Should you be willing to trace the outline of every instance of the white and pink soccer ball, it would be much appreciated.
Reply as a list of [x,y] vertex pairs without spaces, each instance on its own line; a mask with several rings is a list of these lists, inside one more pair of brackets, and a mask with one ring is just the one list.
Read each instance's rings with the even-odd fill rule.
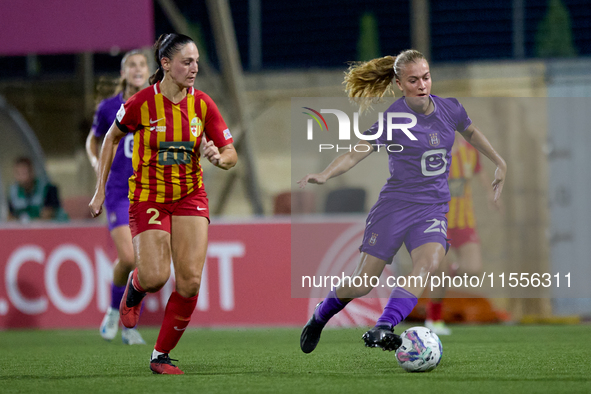
[[400,366],[408,372],[428,372],[436,368],[440,361],[442,356],[442,345],[437,335],[427,328],[421,326],[409,328],[401,334],[402,344],[396,351],[396,358]]

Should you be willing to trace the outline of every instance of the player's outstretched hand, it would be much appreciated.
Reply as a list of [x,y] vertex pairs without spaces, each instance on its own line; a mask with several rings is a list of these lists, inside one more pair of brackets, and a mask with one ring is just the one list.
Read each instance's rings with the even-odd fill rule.
[[298,180],[299,187],[303,189],[308,183],[317,184],[323,184],[327,181],[326,177],[321,175],[322,174],[309,174],[302,178],[299,182]]
[[506,168],[497,167],[495,171],[495,178],[493,182],[492,181],[492,185],[494,192],[494,201],[497,202],[499,201],[502,191],[504,185],[506,172]]
[[213,165],[218,166],[221,158],[221,155],[218,149],[211,140],[205,143],[203,147],[203,156],[207,158]]
[[104,202],[105,197],[103,192],[102,194],[97,191],[89,204],[89,207],[91,215],[94,218],[100,215],[102,211],[102,206]]

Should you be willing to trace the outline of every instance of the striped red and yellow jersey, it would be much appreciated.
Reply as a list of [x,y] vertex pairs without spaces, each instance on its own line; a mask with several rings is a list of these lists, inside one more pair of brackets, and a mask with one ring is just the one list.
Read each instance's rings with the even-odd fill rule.
[[231,135],[216,105],[208,95],[191,87],[187,89],[186,97],[178,103],[173,103],[160,92],[160,82],[157,83],[135,94],[120,108],[116,118],[116,124],[123,132],[134,132],[132,161],[134,172],[129,179],[129,199],[131,203],[146,201],[161,203],[171,203],[198,189],[204,189],[199,147],[204,134],[219,148],[234,142]]
[[470,144],[462,138],[458,138],[452,152],[452,159],[448,181],[451,197],[449,204],[449,211],[447,215],[448,225],[448,229],[459,228],[457,229],[470,228],[475,228],[476,222],[473,207],[471,185],[471,180],[474,174],[478,173],[481,169],[478,151]]

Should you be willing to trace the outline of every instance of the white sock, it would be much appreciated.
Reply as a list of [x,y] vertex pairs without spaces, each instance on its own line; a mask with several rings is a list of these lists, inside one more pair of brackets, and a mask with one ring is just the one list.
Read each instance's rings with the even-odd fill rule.
[[160,355],[164,354],[166,353],[158,352],[158,351],[154,349],[152,353],[151,360],[155,359]]

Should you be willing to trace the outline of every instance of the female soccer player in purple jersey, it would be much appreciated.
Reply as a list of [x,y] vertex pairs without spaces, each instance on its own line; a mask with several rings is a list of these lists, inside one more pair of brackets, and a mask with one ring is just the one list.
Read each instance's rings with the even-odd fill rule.
[[[111,285],[111,304],[108,308],[100,327],[100,334],[106,340],[113,340],[118,331],[119,317],[119,305],[126,286],[129,273],[135,268],[132,238],[129,226],[129,217],[128,180],[133,173],[132,161],[133,145],[133,135],[129,134],[119,145],[114,158],[111,172],[106,185],[106,196],[105,207],[107,211],[108,228],[117,250],[118,258],[113,270],[113,281]],[[149,75],[146,55],[136,49],[125,54],[121,62],[121,79],[115,95],[100,102],[94,118],[92,127],[86,142],[86,152],[93,167],[98,174],[98,158],[99,144],[111,126],[120,107],[134,94],[146,86]],[[124,329],[121,336],[124,344],[145,344],[144,340],[136,329]]]
[[[423,55],[415,50],[405,50],[395,57],[388,56],[352,65],[345,76],[346,88],[350,97],[359,103],[362,111],[368,107],[374,98],[381,98],[390,89],[393,79],[404,96],[393,103],[385,113],[398,113],[395,117],[402,117],[402,124],[415,116],[417,123],[408,129],[416,140],[397,130],[388,141],[385,131],[376,141],[358,141],[359,148],[338,157],[321,173],[307,175],[297,183],[303,188],[308,183],[323,184],[329,179],[345,173],[370,154],[379,145],[399,144],[389,153],[390,178],[382,189],[378,200],[369,213],[363,240],[360,247],[361,257],[353,276],[379,277],[404,242],[409,251],[413,266],[411,276],[427,279],[427,274],[435,271],[444,258],[448,245],[446,237],[448,204],[450,194],[447,182],[452,147],[456,129],[470,143],[497,166],[492,186],[495,192],[495,202],[501,196],[506,172],[506,163],[484,136],[472,123],[462,105],[454,98],[445,99],[430,94],[431,82],[429,66]],[[365,345],[391,351],[397,349],[401,343],[400,337],[394,333],[394,327],[411,312],[427,284],[425,280],[394,289],[375,327],[363,334]],[[316,348],[323,328],[331,317],[343,309],[352,299],[364,296],[371,291],[371,287],[355,287],[346,282],[339,287],[331,290],[325,300],[318,304],[314,313],[302,331],[300,343],[303,352],[310,353]],[[387,129],[376,123],[364,134],[375,135],[378,129]],[[399,113],[413,115],[406,118]],[[399,153],[399,145],[405,148]]]

